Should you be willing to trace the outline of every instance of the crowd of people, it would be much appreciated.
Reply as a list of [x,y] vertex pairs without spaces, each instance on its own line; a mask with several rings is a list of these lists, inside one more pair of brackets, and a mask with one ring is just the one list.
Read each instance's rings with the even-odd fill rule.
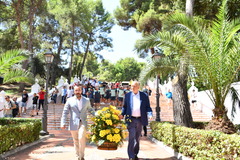
[[[12,98],[8,95],[5,96],[5,101],[3,109],[0,110],[0,112],[3,111],[4,118],[5,117],[22,117],[22,116],[27,114],[27,103],[29,99],[29,96],[26,90],[23,90],[23,92],[21,96],[21,100],[20,102],[16,101],[18,100],[18,97],[16,96],[12,97]],[[33,94],[31,110],[29,114],[33,117],[34,115],[38,115],[38,113],[41,108],[42,105],[42,109],[43,108],[45,96],[45,92],[43,88],[42,87],[39,93],[35,93]]]
[[[67,99],[74,96],[74,86],[78,85],[82,85],[83,87],[82,95],[85,97],[90,99],[91,106],[96,109],[100,109],[100,105],[111,105],[116,106],[120,109],[122,107],[124,98],[126,93],[130,92],[131,89],[130,84],[123,84],[120,82],[111,82],[107,83],[105,82],[101,82],[96,79],[87,79],[81,82],[78,82],[68,86],[63,86],[59,96],[59,90],[56,86],[51,94],[50,98],[53,103],[60,103],[65,104]],[[3,109],[0,110],[0,112],[3,111],[4,117],[21,117],[27,114],[27,105],[29,100],[29,96],[26,90],[23,90],[21,97],[21,102],[17,101],[18,97],[14,96],[14,97],[5,96],[5,103]],[[38,93],[34,93],[32,99],[31,97],[32,103],[30,109],[29,115],[33,117],[36,115],[38,115],[40,110],[43,109],[45,97],[46,92],[42,87]],[[143,92],[147,94],[147,95],[151,95],[151,89],[146,86],[143,88]]]

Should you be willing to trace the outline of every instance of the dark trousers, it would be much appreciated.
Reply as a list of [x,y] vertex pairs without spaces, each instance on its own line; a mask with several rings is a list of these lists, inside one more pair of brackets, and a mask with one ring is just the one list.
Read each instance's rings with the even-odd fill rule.
[[147,126],[143,126],[144,136],[147,136]]
[[15,117],[17,116],[19,112],[19,108],[16,108],[12,110],[12,114],[14,118]]
[[129,123],[128,128],[127,126],[129,132],[128,149],[128,154],[129,158],[135,158],[139,152],[140,138],[142,129],[142,125],[141,120],[140,118],[137,119],[133,118],[131,123]]
[[40,110],[42,104],[42,110],[44,106],[44,99],[42,100],[43,99],[40,100],[39,98],[39,103],[38,110]]
[[61,103],[65,104],[66,102],[66,96],[62,96],[62,98]]

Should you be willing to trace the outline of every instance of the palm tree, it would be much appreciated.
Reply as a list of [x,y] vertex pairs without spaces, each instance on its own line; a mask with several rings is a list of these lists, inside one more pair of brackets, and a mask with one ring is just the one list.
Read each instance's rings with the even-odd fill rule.
[[[166,69],[171,67],[175,68],[177,67],[175,74],[176,74],[176,78],[174,79],[173,88],[173,100],[174,120],[176,125],[180,125],[188,127],[193,127],[193,123],[187,92],[187,82],[188,66],[187,62],[188,58],[187,50],[186,46],[187,46],[186,42],[187,40],[185,36],[181,33],[178,31],[171,32],[169,31],[163,31],[156,34],[144,37],[142,40],[137,41],[136,47],[137,51],[141,53],[144,49],[155,47],[159,47],[168,52],[167,55],[171,54],[170,55],[175,57],[176,60],[177,58],[179,63],[180,59],[182,61],[177,66],[172,64],[175,64],[171,62],[167,66],[166,64],[164,68],[162,64],[160,68],[156,67],[161,70],[159,70],[160,73],[164,73]],[[160,59],[159,61],[163,63],[167,64],[168,63],[163,62],[167,60]]]
[[[227,14],[227,0],[224,0],[217,16],[217,19],[210,25],[201,21],[189,17],[184,14],[176,14],[172,16],[168,19],[170,25],[175,27],[174,29],[178,31],[180,33],[179,36],[183,35],[187,38],[185,39],[186,43],[186,52],[189,56],[191,63],[195,68],[199,79],[204,82],[207,87],[211,89],[209,96],[213,103],[216,108],[213,110],[214,116],[208,125],[207,129],[211,129],[220,130],[226,133],[234,133],[235,131],[233,125],[228,118],[226,113],[226,109],[224,105],[225,99],[231,88],[231,84],[234,82],[236,77],[239,72],[240,68],[239,58],[240,58],[239,47],[240,49],[239,41],[239,37],[237,32],[240,30],[240,20],[229,21]],[[173,38],[176,32],[176,31],[172,34]],[[166,39],[162,39],[160,42],[164,41]]]
[[33,83],[34,81],[31,74],[27,71],[21,68],[20,62],[21,62],[27,59],[26,55],[25,55],[24,51],[20,50],[10,50],[6,52],[1,54],[0,55],[0,74],[3,78],[4,77],[3,83],[22,82],[26,82]]

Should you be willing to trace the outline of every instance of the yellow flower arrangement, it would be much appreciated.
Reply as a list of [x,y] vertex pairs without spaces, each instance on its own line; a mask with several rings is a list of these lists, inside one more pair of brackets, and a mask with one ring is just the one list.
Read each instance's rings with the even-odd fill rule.
[[108,106],[110,107],[105,107],[98,111],[96,116],[92,118],[93,124],[90,125],[90,129],[91,135],[90,134],[91,142],[95,143],[100,146],[102,144],[105,142],[112,142],[116,144],[117,144],[117,146],[121,145],[123,141],[126,137],[124,130],[126,130],[126,126],[124,122],[120,119],[119,118],[121,111],[117,110],[116,107],[112,106]]

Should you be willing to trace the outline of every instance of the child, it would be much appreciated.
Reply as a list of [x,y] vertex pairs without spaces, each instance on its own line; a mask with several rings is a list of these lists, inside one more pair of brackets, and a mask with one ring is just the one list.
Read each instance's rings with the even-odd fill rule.
[[34,117],[34,109],[35,109],[37,116],[38,114],[37,105],[38,97],[36,93],[34,93],[32,100],[33,100],[33,104],[31,113],[31,117]]
[[88,90],[87,96],[90,100],[91,106],[94,107],[94,92],[93,88],[90,88],[89,92]]
[[98,109],[100,106],[100,101],[101,95],[98,87],[96,87],[96,90],[94,92],[94,99],[95,105],[95,109]]
[[13,102],[14,102],[16,106],[17,107],[13,109],[12,112],[13,117],[15,117],[19,115],[19,105],[17,101],[17,97],[13,97]]
[[106,86],[105,95],[105,99],[106,99],[105,103],[110,103],[111,91],[108,86]]
[[122,107],[124,95],[124,90],[122,86],[120,86],[120,89],[118,91],[118,105],[116,106]]

